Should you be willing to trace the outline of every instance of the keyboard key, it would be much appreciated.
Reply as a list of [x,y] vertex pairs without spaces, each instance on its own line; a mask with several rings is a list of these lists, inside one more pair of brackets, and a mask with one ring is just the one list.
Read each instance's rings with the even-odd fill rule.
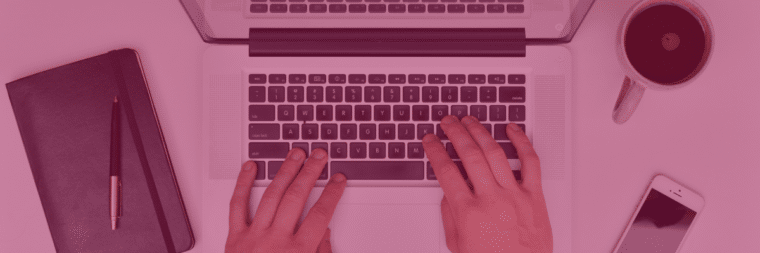
[[526,76],[522,74],[511,74],[509,75],[508,76],[508,83],[511,84],[525,84]]
[[252,142],[248,144],[249,150],[249,158],[253,159],[260,158],[285,158],[289,150],[289,143],[285,142]]
[[269,86],[268,89],[268,98],[269,102],[284,102],[285,100],[285,87],[281,86]]
[[436,3],[439,1],[437,0],[422,0],[423,3]]
[[249,124],[249,140],[279,140],[280,135],[279,132],[279,124],[275,123],[271,124]]
[[403,2],[412,3],[410,2],[416,3],[420,1],[418,0],[403,0]]
[[448,115],[448,106],[444,105],[433,105],[432,107],[431,105],[432,115],[432,121],[434,121],[439,122],[444,116]]
[[330,158],[347,158],[347,152],[348,154],[347,148],[347,144],[344,142],[334,142],[330,144]]
[[270,13],[286,13],[287,11],[287,4],[270,4]]
[[256,166],[257,164],[257,169],[256,180],[262,180],[266,178],[265,176],[266,166],[264,161],[255,161]]
[[299,148],[303,150],[305,152],[305,156],[308,157],[309,155],[310,150],[309,148],[309,144],[305,142],[295,142],[291,144],[291,149]]
[[471,3],[476,1],[474,0],[460,0],[460,2],[465,3]]
[[427,105],[414,105],[412,108],[413,121],[427,121],[429,118],[429,109]]
[[427,87],[422,87],[422,101],[425,102],[438,102],[439,100],[439,94],[438,96],[439,91],[438,87],[429,87],[425,86]]
[[463,4],[448,4],[448,12],[451,13],[464,13],[465,11],[465,5]]
[[330,13],[345,13],[347,10],[347,5],[345,4],[330,4],[328,9]]
[[407,157],[410,158],[416,159],[420,159],[424,158],[424,151],[422,143],[418,142],[411,142],[407,144]]
[[351,121],[352,119],[352,106],[348,105],[336,105],[335,110],[335,115],[336,121]]
[[270,180],[274,178],[276,174],[279,170],[283,162],[281,161],[269,161],[268,168],[268,177]]
[[508,143],[502,142],[497,143],[501,146],[505,153],[508,159],[518,159],[518,156],[515,148],[512,143],[506,142]]
[[349,12],[352,13],[365,13],[367,8],[366,4],[350,4],[349,7]]
[[413,140],[415,137],[415,128],[414,124],[399,124],[398,127],[398,139],[401,140]]
[[321,86],[308,86],[306,89],[306,98],[307,102],[323,102],[323,87]]
[[329,74],[328,78],[330,84],[345,84],[346,82],[346,75],[344,74]]
[[431,84],[445,84],[446,80],[446,76],[443,74],[432,74],[428,75],[428,82]]
[[289,74],[288,77],[289,83],[292,84],[305,84],[306,82],[306,75],[304,74]]
[[399,142],[392,142],[388,144],[388,157],[394,159],[401,159],[405,158],[405,143]]
[[249,83],[252,84],[265,84],[267,79],[266,76],[266,74],[249,74]]
[[393,124],[379,124],[378,129],[379,129],[378,133],[380,141],[381,140],[394,140],[395,138],[395,125]]
[[434,125],[432,124],[418,124],[417,127],[417,138],[418,140],[422,140],[425,135],[432,133],[434,133]]
[[346,2],[360,2],[363,0],[346,0]]
[[524,5],[520,4],[508,4],[506,8],[508,13],[523,13],[524,11]]
[[368,8],[369,9],[369,13],[385,13],[386,11],[386,5],[384,4],[370,4]]
[[509,87],[501,86],[503,87],[499,87],[499,102],[525,102],[525,87]]
[[338,133],[337,124],[322,124],[321,127],[321,139],[324,140],[336,140],[338,135]]
[[352,84],[365,84],[366,82],[366,75],[364,74],[349,74],[348,77],[349,83]]
[[498,2],[523,2],[523,0],[498,0]]
[[451,115],[453,115],[457,117],[460,121],[464,116],[467,116],[467,106],[465,105],[452,105],[451,108]]
[[299,125],[297,124],[283,124],[283,135],[282,135],[284,140],[298,140],[299,138]]
[[[460,172],[463,177],[463,179],[467,180],[468,176],[464,167],[463,163],[460,161],[453,161],[456,166],[458,167]],[[431,180],[437,180],[431,165],[430,162],[427,162],[427,178]]]
[[477,102],[478,99],[477,94],[477,88],[479,87],[471,87],[473,86],[467,87],[463,86],[462,88],[461,86],[461,101],[464,102]]
[[309,77],[309,83],[312,84],[325,84],[326,82],[326,75],[324,74],[310,74]]
[[471,106],[470,107],[470,111],[469,115],[470,115],[478,119],[478,121],[482,122],[487,120],[487,106],[485,105],[473,105]]
[[366,149],[367,151],[367,144],[362,142],[360,143],[350,143],[350,148],[349,153],[350,158],[355,159],[357,159],[366,158],[367,154]]
[[249,105],[249,121],[275,121],[275,105]]
[[267,0],[251,0],[251,2],[267,2]]
[[449,74],[448,77],[448,83],[451,84],[464,84],[466,80],[466,78],[464,74]]
[[385,84],[386,82],[386,75],[384,74],[369,74],[368,78],[368,82],[371,84]]
[[333,119],[332,109],[332,105],[317,105],[316,110],[316,117],[317,121],[332,121]]
[[381,159],[386,157],[386,152],[385,143],[373,142],[369,144],[369,158],[377,159]]
[[345,98],[346,102],[362,102],[362,87],[358,86],[347,86],[345,90]]
[[509,121],[525,121],[526,118],[525,113],[525,106],[523,105],[510,105],[509,108]]
[[329,86],[327,87],[326,88],[326,101],[329,102],[343,102],[343,90],[341,86]]
[[371,110],[371,106],[369,105],[356,105],[355,108],[356,109],[355,114],[355,120],[358,121],[370,121],[372,117]]
[[249,102],[265,102],[266,100],[266,87],[262,86],[250,86],[249,89]]
[[457,87],[449,86],[443,86],[445,87],[441,87],[441,102],[457,102],[458,100],[458,91]]
[[304,100],[304,87],[302,86],[289,86],[287,87],[288,97],[288,102],[303,102]]
[[375,140],[376,138],[376,125],[374,124],[360,124],[359,127],[359,138],[362,140]]
[[383,97],[384,95],[383,101],[386,102],[400,102],[400,87],[398,86],[387,86],[383,88]]
[[425,84],[426,80],[426,76],[423,74],[410,74],[409,77],[409,83],[412,84]]
[[381,100],[381,87],[379,86],[368,86],[364,88],[364,101],[367,102],[380,102]]
[[507,124],[494,124],[494,139],[497,140],[509,140],[508,135],[507,137],[506,130]]
[[330,149],[328,147],[328,143],[324,142],[315,142],[311,144],[312,152],[317,149],[322,149],[327,153],[329,154]]
[[494,0],[480,0],[478,1],[482,3],[485,2],[492,3],[496,1]]
[[390,2],[397,3],[401,1],[399,0],[385,0],[383,1],[387,3]]
[[403,102],[419,102],[420,100],[420,90],[418,86],[409,86],[407,87],[403,87]]
[[[308,6],[305,4],[290,4],[290,12],[293,13],[306,13],[308,9]],[[303,0],[297,0],[295,1],[299,1],[303,2]],[[294,2],[294,0],[291,0],[291,2]]]
[[[406,5],[404,4],[389,4],[388,7],[388,12],[391,13],[405,13],[406,9]],[[385,0],[388,1],[390,0]],[[399,0],[394,0],[397,1]]]
[[489,111],[490,117],[490,121],[506,121],[506,106],[504,105],[490,105]]
[[390,74],[389,77],[389,83],[392,84],[405,84],[406,82],[406,76],[403,74]]
[[410,117],[410,106],[408,105],[394,105],[393,108],[393,120],[396,121],[409,121]]
[[[425,11],[425,4],[410,4],[408,5],[409,13],[424,13]],[[411,76],[410,79],[411,80]],[[411,81],[409,82],[411,83]]]
[[314,120],[313,105],[298,105],[297,108],[297,121],[312,121]]
[[341,173],[345,175],[348,180],[424,180],[424,163],[421,161],[332,161],[330,165],[333,173]]
[[497,97],[496,92],[496,87],[490,86],[483,86],[481,87],[480,88],[480,101],[483,102],[496,102]]
[[488,13],[504,13],[505,11],[505,6],[502,4],[488,4],[486,8]]
[[[472,74],[468,75],[468,83],[471,84],[484,84],[486,80],[485,75],[481,74]],[[468,5],[468,9],[470,8],[469,6],[474,6],[472,5]]]
[[444,140],[448,140],[448,138],[445,134],[440,125],[441,124],[436,124],[436,135],[440,138],[438,139]]
[[272,84],[285,84],[286,82],[286,75],[284,74],[269,74],[269,83]]
[[489,74],[488,77],[488,83],[491,84],[504,84],[506,80],[505,75],[503,74]]
[[468,4],[467,7],[467,12],[470,13],[484,13],[485,11],[485,5],[481,4]]
[[459,158],[452,143],[449,142],[445,144],[446,150],[451,159],[459,159]]
[[340,139],[343,140],[356,140],[357,138],[357,125],[355,124],[341,124],[340,127]]
[[279,105],[278,108],[278,120],[283,121],[293,121],[295,118],[295,107],[292,105]]
[[268,5],[266,4],[251,4],[250,8],[250,12],[253,13],[266,13],[268,9]]
[[375,121],[390,121],[391,113],[390,109],[390,105],[375,105],[374,108],[374,117]]
[[[446,8],[445,4],[429,4],[428,7],[428,12],[431,13],[445,13]],[[433,1],[437,2],[437,0],[430,0]]]
[[482,124],[487,131],[488,131],[490,135],[493,135],[491,127],[491,124]]
[[319,132],[318,128],[318,124],[303,124],[301,125],[302,135],[302,139],[307,140],[317,140],[319,136],[318,135]]

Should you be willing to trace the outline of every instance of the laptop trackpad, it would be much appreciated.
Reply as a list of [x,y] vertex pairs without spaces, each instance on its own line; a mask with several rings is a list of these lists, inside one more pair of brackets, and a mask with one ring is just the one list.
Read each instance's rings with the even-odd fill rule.
[[440,206],[435,204],[374,204],[365,203],[361,204],[338,204],[330,225],[333,252],[449,252],[439,247],[445,248],[445,240],[442,234],[442,224]]

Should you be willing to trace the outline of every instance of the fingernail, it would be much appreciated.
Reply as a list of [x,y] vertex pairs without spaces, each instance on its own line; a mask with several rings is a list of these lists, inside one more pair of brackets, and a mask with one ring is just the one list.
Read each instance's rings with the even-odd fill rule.
[[442,119],[442,123],[446,124],[450,124],[456,121],[456,117],[452,116],[447,116]]
[[254,161],[253,163],[253,161],[249,161],[244,164],[243,169],[246,171],[248,171],[252,169]]
[[468,125],[474,122],[474,121],[471,117],[465,116],[467,117],[462,118],[461,122],[465,124],[466,125]]
[[321,159],[325,157],[325,152],[323,151],[314,151],[313,153],[313,157],[319,159]]
[[292,151],[291,149],[291,153],[290,158],[294,160],[298,160],[301,159],[301,152],[296,151],[298,150],[293,149]]
[[344,175],[340,173],[338,173],[333,175],[333,178],[335,182],[342,182],[346,180],[344,179],[346,179]]
[[512,123],[511,122],[510,127],[514,132],[521,132],[521,129],[517,124]]

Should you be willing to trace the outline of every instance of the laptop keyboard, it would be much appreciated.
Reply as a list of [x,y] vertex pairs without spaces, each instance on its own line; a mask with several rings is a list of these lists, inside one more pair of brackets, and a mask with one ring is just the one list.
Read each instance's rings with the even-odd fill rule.
[[525,13],[525,6],[522,0],[251,0],[249,11],[252,14],[273,13],[497,13],[520,14]]
[[[429,133],[436,134],[443,142],[449,155],[459,167],[463,175],[467,176],[454,148],[440,127],[440,120],[447,115],[454,115],[460,119],[468,114],[476,117],[486,128],[501,146],[510,160],[517,160],[516,150],[506,136],[505,127],[510,122],[516,122],[525,132],[527,123],[526,100],[528,96],[525,73],[413,74],[335,73],[247,73],[247,91],[246,152],[247,158],[257,161],[260,170],[259,179],[273,179],[289,150],[298,147],[309,153],[312,149],[321,148],[327,151],[330,159],[319,179],[326,180],[330,174],[341,172],[350,180],[436,180],[435,176],[423,150],[422,137]],[[516,177],[520,179],[520,170],[512,170]]]

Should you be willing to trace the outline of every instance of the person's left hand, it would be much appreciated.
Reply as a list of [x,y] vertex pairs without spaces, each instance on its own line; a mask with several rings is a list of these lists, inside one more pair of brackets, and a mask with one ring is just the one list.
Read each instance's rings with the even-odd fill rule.
[[324,253],[331,252],[329,240],[331,231],[327,228],[337,204],[346,186],[346,177],[342,174],[336,174],[332,176],[319,199],[311,209],[299,227],[297,224],[305,205],[308,196],[327,161],[327,152],[321,149],[315,149],[301,170],[305,157],[304,151],[298,148],[291,149],[277,174],[265,191],[254,217],[250,220],[248,207],[251,188],[257,173],[256,163],[249,161],[245,163],[239,175],[230,205],[229,233],[224,252],[233,253],[265,252]]

